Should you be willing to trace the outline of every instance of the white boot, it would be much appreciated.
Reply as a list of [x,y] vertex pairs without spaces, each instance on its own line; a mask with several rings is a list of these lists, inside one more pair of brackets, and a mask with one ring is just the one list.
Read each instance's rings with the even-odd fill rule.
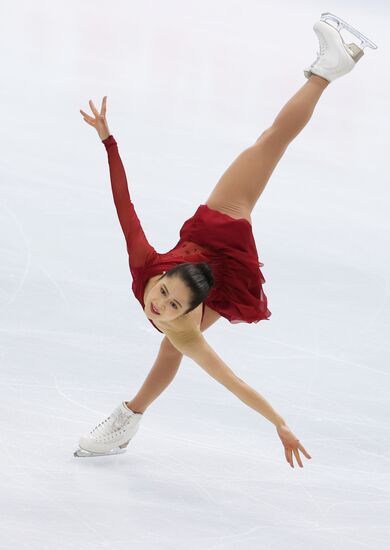
[[138,430],[140,421],[143,413],[136,413],[127,407],[126,403],[124,400],[107,418],[100,423],[88,434],[82,436],[79,441],[79,449],[73,453],[75,457],[80,457],[103,456],[124,453],[129,442]]
[[[346,74],[354,68],[357,62],[364,54],[363,48],[368,46],[376,50],[377,46],[373,42],[340,18],[330,13],[323,13],[320,21],[318,21],[314,24],[313,28],[318,38],[320,49],[317,55],[317,59],[308,67],[304,71],[305,78],[309,78],[313,74],[321,77],[331,82],[337,78]],[[346,44],[338,29],[346,29],[357,37],[361,42],[360,47],[354,43]],[[337,22],[337,28],[336,28],[329,21]]]

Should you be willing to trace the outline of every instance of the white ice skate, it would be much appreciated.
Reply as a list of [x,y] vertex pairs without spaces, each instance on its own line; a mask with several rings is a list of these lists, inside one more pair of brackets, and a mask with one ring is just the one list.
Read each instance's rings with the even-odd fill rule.
[[[313,28],[319,40],[319,45],[320,49],[317,53],[317,59],[308,67],[304,71],[305,78],[309,78],[313,74],[324,78],[330,82],[352,70],[358,61],[364,54],[364,48],[367,46],[373,49],[377,49],[377,45],[345,21],[339,17],[328,12],[321,14],[321,19],[314,24]],[[340,30],[345,29],[358,38],[361,42],[359,46],[353,42],[348,44],[343,40]],[[337,23],[337,28],[329,22],[329,21]]]
[[103,421],[96,426],[90,433],[81,437],[79,441],[79,449],[74,452],[74,457],[90,457],[114,455],[124,453],[129,442],[138,430],[140,421],[142,417],[142,413],[136,413],[129,409],[124,401]]

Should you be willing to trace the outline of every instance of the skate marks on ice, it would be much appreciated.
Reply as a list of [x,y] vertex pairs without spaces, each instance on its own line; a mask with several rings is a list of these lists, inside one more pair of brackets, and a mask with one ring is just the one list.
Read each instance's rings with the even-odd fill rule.
[[[25,250],[24,251],[24,267],[20,270],[20,264],[12,267],[12,273],[9,273],[10,269],[11,257],[7,257],[7,250],[2,250],[1,253],[3,260],[6,260],[7,266],[7,270],[2,267],[2,279],[6,280],[8,286],[10,280],[16,277],[15,271],[22,271],[19,281],[15,285],[16,287],[5,301],[0,302],[1,309],[5,309],[5,307],[12,303],[21,290],[31,269],[32,259],[32,252],[30,243],[28,239],[22,223],[14,211],[9,208],[3,203],[0,208],[8,213],[9,218],[13,221],[12,228],[6,227],[7,232],[4,234],[11,235],[11,229],[13,230],[13,234],[15,234],[15,228],[23,241]],[[5,288],[1,288],[2,293],[6,294]],[[16,254],[13,249],[11,253]]]
[[[10,254],[9,249],[1,250],[1,257],[7,261],[7,268],[3,268],[0,273],[8,288],[10,285],[10,281],[12,281],[14,288],[8,297],[0,301],[0,311],[14,302],[26,283],[27,278],[31,271],[33,265],[37,265],[42,271],[49,281],[58,292],[64,304],[70,309],[70,304],[63,290],[59,284],[44,266],[40,264],[37,259],[32,260],[32,251],[31,244],[27,236],[22,220],[17,216],[16,212],[3,203],[0,207],[8,213],[8,217],[13,221],[12,227],[5,223],[7,235],[11,235],[11,228],[13,235],[18,234],[20,235],[24,244],[24,255],[23,262],[15,259],[17,252],[14,248]],[[9,291],[5,290],[3,284],[0,290],[5,296]],[[17,272],[21,273],[19,280],[14,284]],[[23,267],[20,266],[24,263]]]

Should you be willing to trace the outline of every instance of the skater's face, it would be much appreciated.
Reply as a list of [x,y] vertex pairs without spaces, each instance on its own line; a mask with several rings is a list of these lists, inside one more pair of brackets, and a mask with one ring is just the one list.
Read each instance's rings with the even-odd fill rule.
[[[190,297],[190,291],[180,278],[175,276],[170,278],[164,277],[158,280],[154,286],[150,289],[149,293],[146,297],[145,304],[145,312],[148,318],[154,321],[171,321],[183,315],[189,307]],[[159,313],[159,314],[153,312],[151,309],[152,303]]]

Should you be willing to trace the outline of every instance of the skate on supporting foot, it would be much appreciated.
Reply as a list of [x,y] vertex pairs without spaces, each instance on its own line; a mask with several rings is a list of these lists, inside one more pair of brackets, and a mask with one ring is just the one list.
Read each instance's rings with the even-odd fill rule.
[[[364,48],[368,46],[373,49],[377,49],[377,45],[364,35],[341,18],[333,14],[326,12],[321,15],[321,19],[314,24],[313,28],[318,38],[320,50],[317,53],[317,59],[308,67],[304,71],[305,78],[309,78],[313,74],[322,77],[330,82],[351,71],[364,54]],[[360,40],[360,46],[353,42],[347,44],[342,36],[340,31],[344,29],[348,31]],[[329,22],[337,23],[336,27]]]
[[143,413],[137,413],[128,408],[124,400],[106,419],[101,422],[87,434],[82,436],[79,441],[79,449],[74,452],[74,457],[85,457],[106,456],[120,454],[126,452],[128,444],[138,430],[140,421]]

